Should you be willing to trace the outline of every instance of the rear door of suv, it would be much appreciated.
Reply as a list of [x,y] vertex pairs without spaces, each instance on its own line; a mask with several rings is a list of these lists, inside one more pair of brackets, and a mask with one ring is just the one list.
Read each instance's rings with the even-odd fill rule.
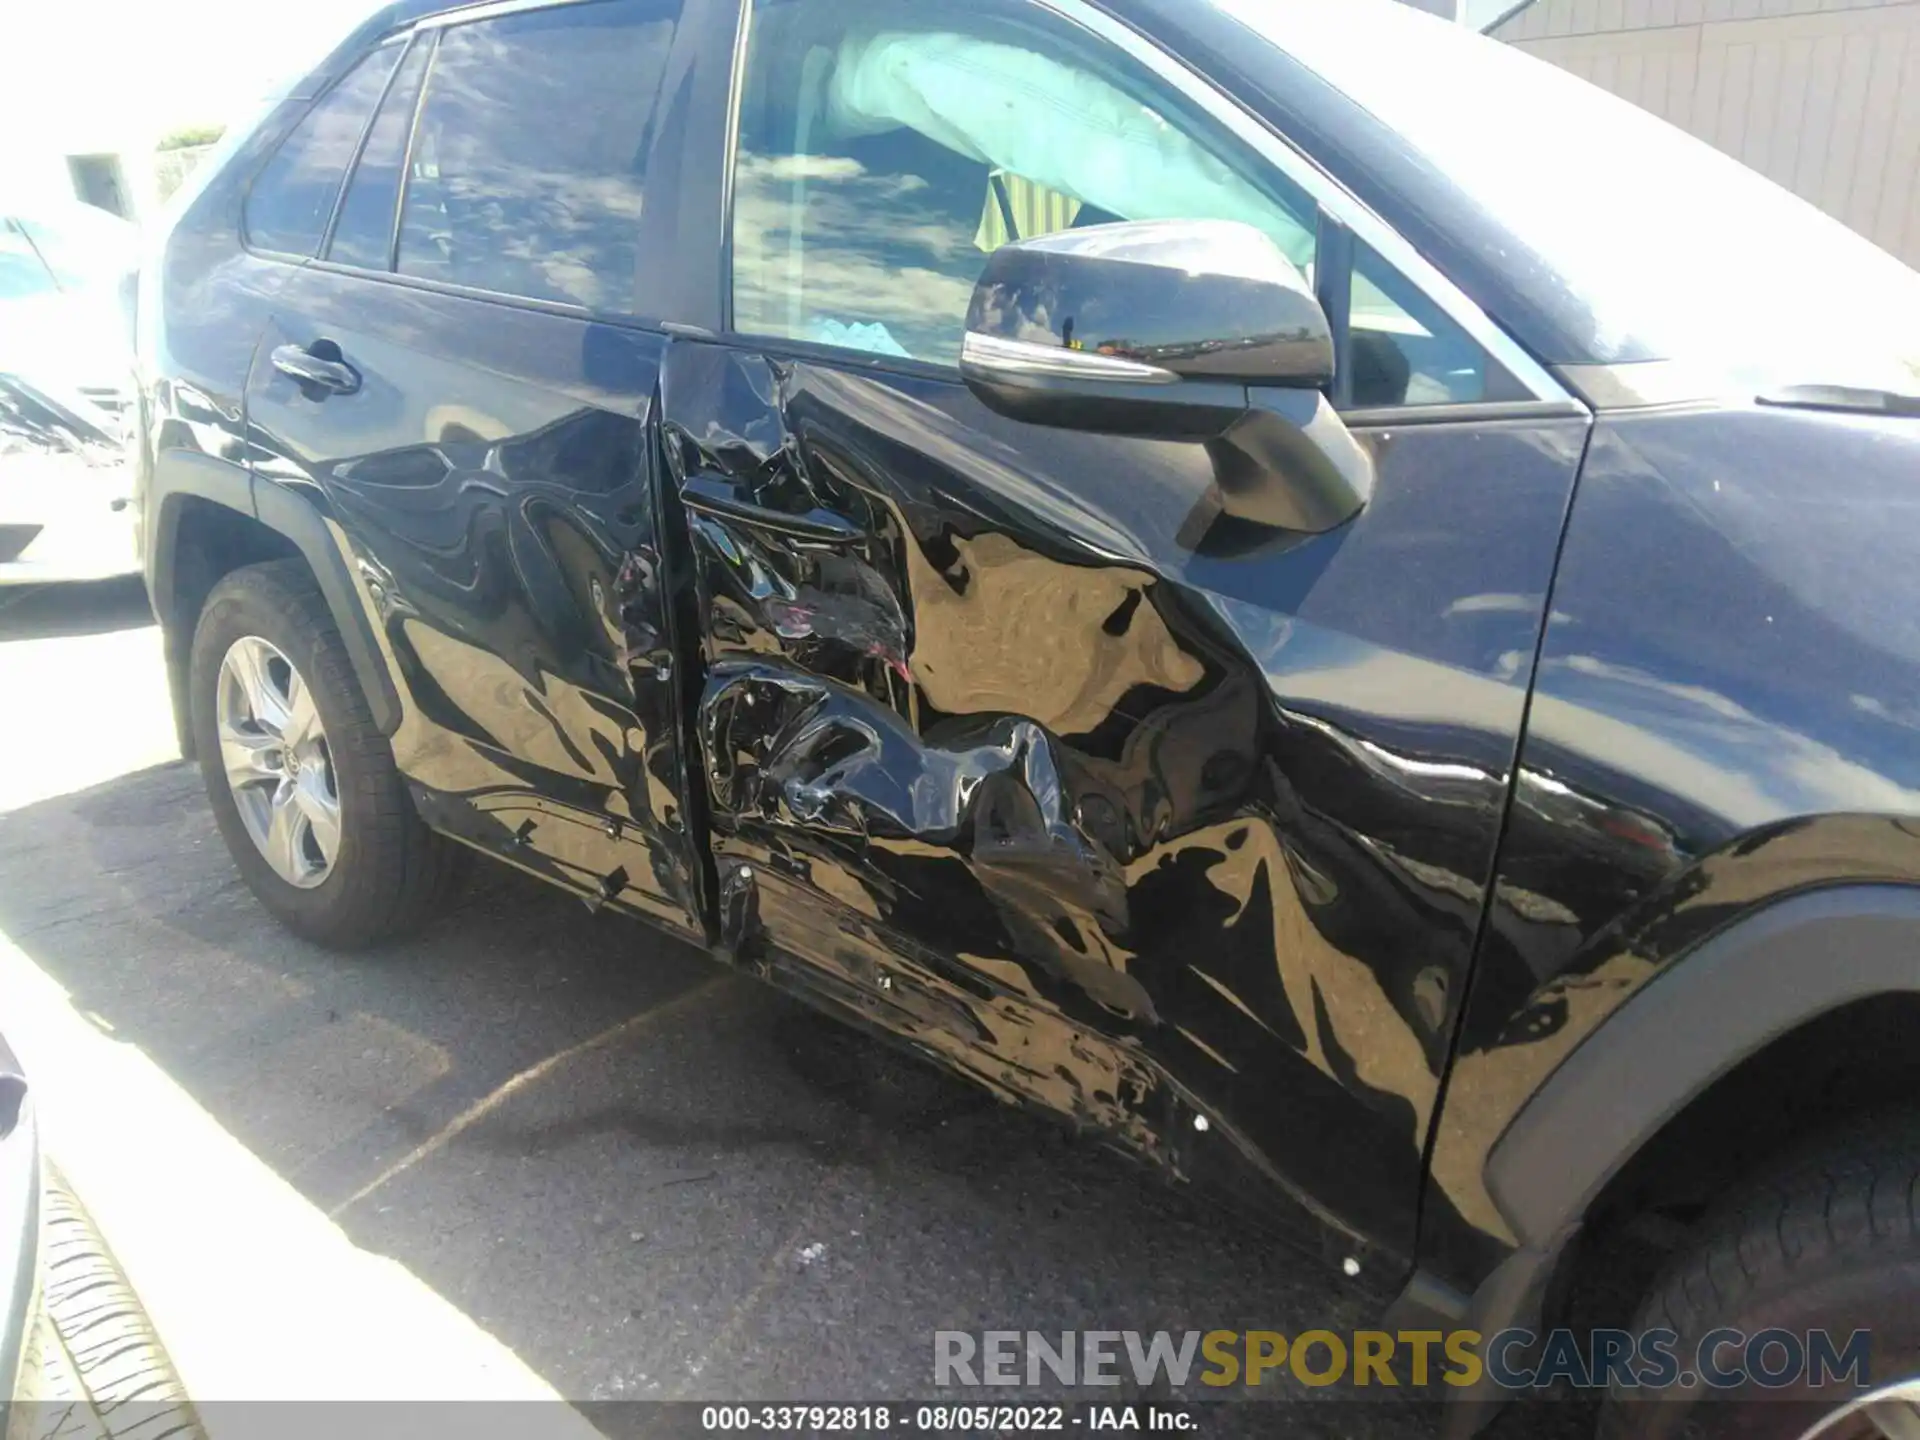
[[305,257],[271,232],[277,197],[256,187],[248,202],[249,246],[288,267],[246,384],[251,453],[262,496],[277,487],[320,509],[347,550],[401,697],[395,754],[427,819],[587,897],[702,935],[702,866],[687,819],[650,425],[665,336],[644,318],[652,299],[640,255],[653,163],[681,31],[681,0],[592,0],[586,3],[492,6],[428,20],[388,44],[379,99],[345,189],[327,201]]

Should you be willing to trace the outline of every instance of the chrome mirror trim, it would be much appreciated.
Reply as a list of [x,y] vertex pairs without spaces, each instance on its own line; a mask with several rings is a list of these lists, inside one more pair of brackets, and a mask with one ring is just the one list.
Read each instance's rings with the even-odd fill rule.
[[1155,385],[1177,383],[1180,377],[1171,371],[1142,362],[1093,352],[996,337],[970,331],[964,336],[960,363],[963,373],[972,370],[988,375],[1012,375]]

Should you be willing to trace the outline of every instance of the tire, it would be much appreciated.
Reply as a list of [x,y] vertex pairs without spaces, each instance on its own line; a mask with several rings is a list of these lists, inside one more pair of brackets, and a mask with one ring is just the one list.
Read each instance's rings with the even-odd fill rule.
[[[466,851],[456,843],[430,830],[419,818],[396,767],[388,742],[375,726],[327,604],[303,562],[287,559],[240,569],[224,577],[211,592],[197,623],[189,666],[190,709],[195,746],[214,817],[244,881],[262,905],[291,931],[323,946],[351,950],[399,937],[419,927],[441,910],[466,870]],[[324,758],[337,835],[323,878],[296,885],[278,872],[250,831],[224,760],[217,707],[221,702],[222,666],[240,641],[263,641],[296,672],[324,732],[317,741]],[[320,851],[309,842],[300,854],[311,863]]]
[[[1693,1244],[1670,1262],[1632,1323],[1635,1333],[1662,1327],[1678,1333],[1677,1357],[1688,1370],[1704,1335],[1724,1326],[1752,1335],[1776,1327],[1798,1334],[1825,1329],[1840,1348],[1857,1329],[1871,1332],[1870,1381],[1876,1388],[1920,1373],[1920,1115],[1901,1115],[1854,1132],[1788,1162],[1737,1193],[1703,1222]],[[1844,1423],[1824,1428],[1858,1392],[1849,1380],[1815,1389],[1803,1382],[1772,1391],[1752,1382],[1737,1389],[1670,1391],[1660,1400],[1637,1399],[1616,1385],[1609,1396],[1598,1430],[1602,1440],[1717,1440],[1798,1440],[1811,1434],[1855,1435]]]
[[25,1400],[10,1418],[8,1440],[204,1440],[203,1428],[166,1351],[89,1216],[56,1168],[44,1166],[42,1229],[44,1253],[42,1301],[22,1361],[21,1388]]

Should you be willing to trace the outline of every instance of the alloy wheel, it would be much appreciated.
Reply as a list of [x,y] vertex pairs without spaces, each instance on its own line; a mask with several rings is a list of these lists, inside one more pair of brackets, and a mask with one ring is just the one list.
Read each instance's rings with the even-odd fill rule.
[[311,889],[325,882],[338,856],[341,832],[340,804],[332,757],[310,688],[282,652],[263,638],[244,635],[231,646],[221,664],[215,700],[215,715],[222,765],[232,796],[247,832],[276,874],[298,888]]
[[1909,1380],[1881,1388],[1857,1399],[1822,1419],[1802,1436],[1802,1440],[1920,1440],[1920,1380]]

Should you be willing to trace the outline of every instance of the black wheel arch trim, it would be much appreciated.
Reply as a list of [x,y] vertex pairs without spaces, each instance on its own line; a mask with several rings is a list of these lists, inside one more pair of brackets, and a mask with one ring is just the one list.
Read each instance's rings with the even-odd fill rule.
[[1684,1107],[1735,1067],[1796,1027],[1844,1005],[1883,993],[1920,992],[1920,886],[1861,884],[1820,888],[1776,901],[1710,936],[1646,986],[1569,1055],[1515,1117],[1489,1154],[1485,1179],[1494,1202],[1524,1248],[1544,1247],[1579,1223],[1614,1175]]
[[[383,735],[391,736],[399,726],[403,711],[393,681],[376,641],[367,611],[341,548],[319,511],[282,487],[259,480],[232,462],[192,451],[168,451],[156,459],[152,474],[151,501],[154,517],[147,534],[146,572],[153,611],[165,621],[174,611],[175,555],[183,500],[194,498],[230,509],[279,534],[295,547],[312,572],[333,616],[376,725]],[[186,754],[192,744],[186,730],[184,658],[192,637],[174,634],[170,626],[166,645],[176,725]]]
[[[1720,1078],[1785,1034],[1844,1005],[1888,993],[1920,992],[1920,887],[1892,884],[1845,884],[1810,890],[1770,902],[1705,939],[1640,991],[1565,1059],[1522,1109],[1490,1152],[1485,1171],[1489,1191],[1517,1246],[1470,1296],[1421,1270],[1388,1313],[1391,1321],[1437,1328],[1463,1326],[1487,1336],[1508,1327],[1539,1328],[1545,1294],[1566,1251],[1606,1186],[1665,1125]],[[1483,1380],[1451,1395],[1443,1433],[1450,1440],[1474,1436],[1512,1397]]]
[[306,560],[331,611],[379,732],[390,737],[398,728],[403,714],[391,674],[376,641],[361,589],[351,573],[341,545],[318,512],[283,487],[255,479],[252,491],[257,520],[291,540]]
[[150,519],[145,528],[143,557],[150,602],[155,615],[164,622],[174,611],[178,530],[184,500],[192,498],[211,502],[256,520],[249,471],[232,463],[197,451],[165,450],[153,460],[147,505]]

